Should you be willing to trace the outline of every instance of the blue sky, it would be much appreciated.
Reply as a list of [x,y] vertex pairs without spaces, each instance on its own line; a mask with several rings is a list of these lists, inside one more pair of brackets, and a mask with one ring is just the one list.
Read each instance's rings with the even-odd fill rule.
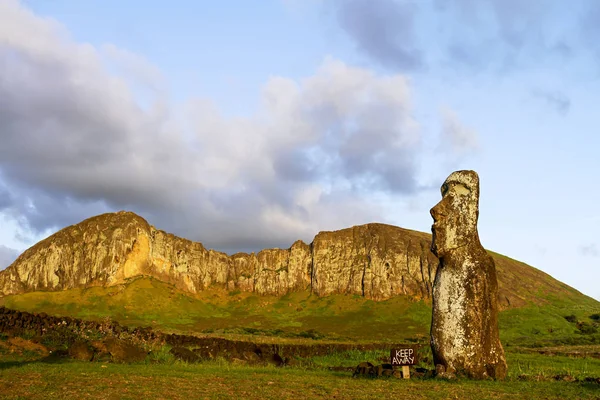
[[287,247],[298,238],[309,242],[317,232],[377,221],[430,232],[430,209],[439,199],[440,184],[455,169],[474,169],[481,175],[480,234],[484,246],[534,266],[600,300],[599,188],[600,64],[600,3],[594,1],[440,0],[274,0],[249,3],[244,1],[152,1],[0,0],[0,269],[6,266],[23,250],[54,231],[98,213],[123,209],[135,211],[158,227],[226,251]]

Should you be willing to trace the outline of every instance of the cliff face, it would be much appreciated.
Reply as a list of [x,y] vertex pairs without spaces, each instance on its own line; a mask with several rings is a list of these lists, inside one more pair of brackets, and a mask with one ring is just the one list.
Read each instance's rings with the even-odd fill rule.
[[[431,235],[382,224],[371,224],[330,232],[320,232],[310,245],[298,240],[288,249],[269,249],[250,254],[238,253],[230,256],[224,253],[204,248],[202,244],[177,237],[154,228],[142,218],[130,212],[119,212],[96,216],[62,230],[26,250],[12,265],[0,273],[0,296],[43,290],[51,291],[99,285],[116,285],[133,276],[150,275],[194,294],[212,285],[220,285],[230,290],[250,291],[265,295],[282,295],[291,291],[310,289],[319,296],[336,293],[357,294],[377,301],[401,294],[429,299],[438,261],[430,251]],[[527,281],[537,291],[563,292],[568,287],[538,270],[502,256],[492,255],[497,263],[500,291],[499,300],[503,307],[522,305],[528,298]]]

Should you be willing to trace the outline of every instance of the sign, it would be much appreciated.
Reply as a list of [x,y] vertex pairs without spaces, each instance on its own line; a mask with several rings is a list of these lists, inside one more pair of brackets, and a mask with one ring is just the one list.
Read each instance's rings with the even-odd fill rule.
[[408,346],[403,348],[391,349],[391,366],[404,366],[413,365],[417,364],[417,346]]
[[410,373],[409,366],[417,364],[417,346],[405,346],[405,347],[394,349],[392,349],[390,354],[392,366],[402,366],[402,377],[405,379],[410,379]]

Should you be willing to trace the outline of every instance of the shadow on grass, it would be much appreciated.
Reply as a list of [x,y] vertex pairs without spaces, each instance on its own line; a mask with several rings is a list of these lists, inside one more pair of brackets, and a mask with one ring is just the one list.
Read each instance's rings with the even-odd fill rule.
[[24,360],[4,361],[0,361],[0,370],[4,370],[9,369],[22,367],[27,365],[39,363],[50,364],[63,364],[73,361],[66,356],[62,351],[56,351],[49,355],[38,359],[30,360]]

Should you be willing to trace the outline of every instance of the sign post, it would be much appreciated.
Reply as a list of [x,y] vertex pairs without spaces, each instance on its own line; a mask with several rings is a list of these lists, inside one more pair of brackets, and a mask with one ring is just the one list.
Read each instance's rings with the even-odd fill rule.
[[402,375],[404,379],[410,379],[410,373],[409,366],[417,364],[417,346],[407,346],[400,348],[392,349],[390,354],[391,362],[391,366],[402,366]]

